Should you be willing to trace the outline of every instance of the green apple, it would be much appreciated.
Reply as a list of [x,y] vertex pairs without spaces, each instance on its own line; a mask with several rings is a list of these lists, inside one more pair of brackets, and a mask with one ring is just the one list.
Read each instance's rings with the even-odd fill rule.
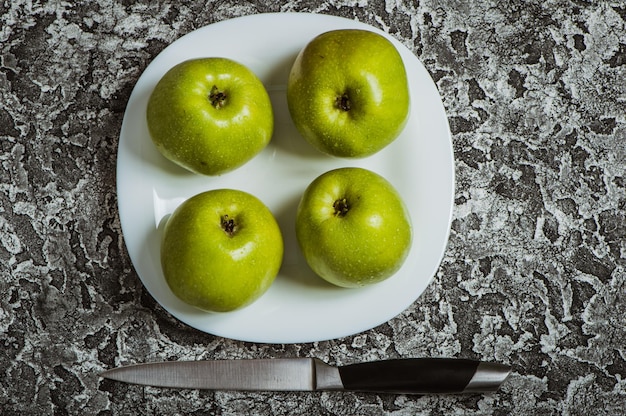
[[264,149],[270,141],[274,127],[273,110],[267,91],[258,77],[247,67],[230,59],[214,57],[187,60],[172,67],[159,81],[152,92],[147,105],[147,123],[150,135],[158,150],[168,159],[193,172],[208,175],[218,175],[232,170],[246,163]]
[[316,37],[303,48],[297,56],[289,74],[287,89],[288,108],[295,126],[304,138],[322,152],[338,157],[359,158],[374,154],[393,142],[403,130],[408,118],[410,103],[408,82],[403,60],[394,45],[384,36],[370,31],[357,29],[341,29],[323,33]]
[[161,249],[161,265],[166,280],[173,293],[186,303],[207,311],[224,312],[235,310],[250,304],[266,292],[275,278],[281,265],[284,247],[281,231],[271,211],[256,197],[243,191],[230,189],[220,189],[202,192],[184,201],[172,214],[164,226]]
[[297,208],[296,221],[296,237],[305,259],[313,271],[328,282],[344,287],[358,287],[380,282],[392,276],[403,264],[411,248],[412,232],[410,216],[400,195],[390,182],[378,174],[366,169],[346,167],[329,171],[316,178],[306,189]]

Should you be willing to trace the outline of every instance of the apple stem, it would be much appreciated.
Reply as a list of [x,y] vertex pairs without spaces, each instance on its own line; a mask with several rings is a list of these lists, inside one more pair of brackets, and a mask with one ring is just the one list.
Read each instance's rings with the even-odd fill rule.
[[215,85],[214,84],[209,95],[209,99],[211,103],[211,105],[217,109],[218,109],[222,108],[225,104],[227,99],[227,94],[223,91],[222,91]]
[[335,216],[342,217],[344,217],[348,212],[350,208],[350,207],[346,198],[341,198],[343,199],[339,199],[334,202],[333,207],[335,210]]
[[350,99],[347,93],[344,93],[343,95],[336,97],[336,99],[335,103],[336,107],[344,111],[348,111],[352,108],[351,107]]
[[221,217],[221,226],[224,231],[231,237],[233,237],[236,231],[236,225],[235,221],[226,214]]

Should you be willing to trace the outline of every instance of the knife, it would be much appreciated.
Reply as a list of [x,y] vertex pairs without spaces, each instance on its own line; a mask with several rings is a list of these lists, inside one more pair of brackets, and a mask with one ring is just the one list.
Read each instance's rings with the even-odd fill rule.
[[117,367],[99,374],[104,378],[129,383],[169,388],[254,391],[314,391],[337,390],[386,393],[419,394],[444,393],[476,393],[496,391],[512,369],[508,365],[463,359],[445,358],[426,358],[394,359],[359,363],[337,367],[329,365],[316,358],[278,358],[274,359],[257,359],[155,362]]

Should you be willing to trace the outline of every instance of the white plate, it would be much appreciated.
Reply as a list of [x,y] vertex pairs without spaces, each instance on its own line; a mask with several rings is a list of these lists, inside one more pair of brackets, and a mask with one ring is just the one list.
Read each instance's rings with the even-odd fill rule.
[[[356,334],[386,322],[400,313],[419,297],[435,274],[446,247],[450,227],[454,187],[454,167],[450,131],[440,96],[430,76],[417,58],[394,38],[371,26],[343,18],[313,14],[278,13],[255,15],[224,21],[201,28],[182,37],[163,50],[146,69],[139,79],[130,97],[122,124],[118,153],[117,182],[121,225],[129,254],[139,276],[150,294],[170,313],[182,322],[207,333],[244,341],[264,343],[292,343],[321,341]],[[405,130],[395,142],[375,155],[364,159],[354,160],[327,157],[312,149],[297,132],[287,110],[285,92],[289,69],[299,50],[316,35],[329,30],[342,28],[362,28],[382,34],[391,40],[400,52],[408,71],[412,102],[410,118]],[[218,188],[242,189],[259,197],[275,215],[284,234],[285,252],[282,270],[268,292],[247,308],[229,313],[206,313],[188,306],[176,298],[169,289],[162,274],[159,257],[160,221],[188,197],[203,191]],[[162,157],[150,141],[145,118],[147,100],[156,83],[169,68],[186,59],[203,56],[223,56],[239,61],[252,69],[268,88],[275,112],[275,134],[269,146],[250,162],[236,170],[219,177],[207,177],[188,173]],[[360,289],[344,289],[332,286],[313,275],[297,247],[294,225],[296,206],[303,191],[314,178],[326,171],[342,166],[358,166],[370,169],[386,177],[401,193],[410,211],[415,237],[408,259],[396,275],[377,285]]]

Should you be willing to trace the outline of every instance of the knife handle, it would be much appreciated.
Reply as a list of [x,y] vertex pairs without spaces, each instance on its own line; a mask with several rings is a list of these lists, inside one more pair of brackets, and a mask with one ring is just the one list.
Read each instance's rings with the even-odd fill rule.
[[417,358],[413,359],[397,359],[360,363],[339,367],[339,373],[344,389],[348,390],[365,392],[423,394],[440,393],[462,393],[495,391],[509,374],[510,367],[502,364],[488,363],[473,360],[444,358]]

